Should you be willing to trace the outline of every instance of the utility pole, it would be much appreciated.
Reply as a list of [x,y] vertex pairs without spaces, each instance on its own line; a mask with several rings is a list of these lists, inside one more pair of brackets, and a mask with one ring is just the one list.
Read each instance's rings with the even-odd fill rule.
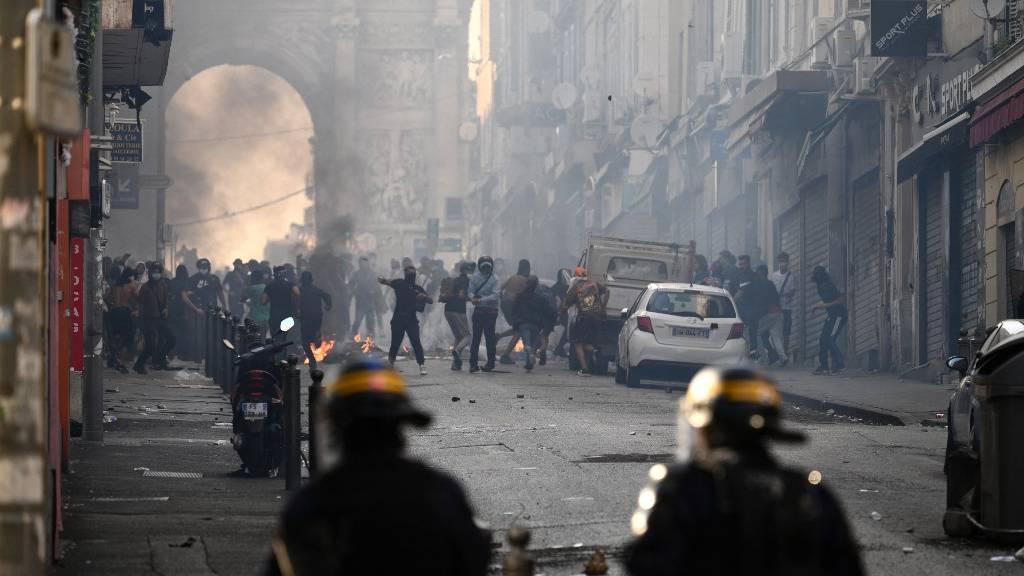
[[[84,304],[85,328],[83,395],[83,439],[92,442],[103,442],[103,397],[104,391],[102,350],[103,346],[102,279],[102,253],[105,242],[99,222],[102,218],[102,206],[92,205],[91,211],[92,222],[86,244],[85,263],[85,300]],[[88,111],[88,125],[94,141],[90,155],[90,198],[93,203],[102,202],[102,191],[101,156],[106,154],[101,148],[108,146],[105,136],[105,116],[103,86],[103,61],[102,57],[103,35],[102,24],[96,27],[90,79],[91,102]]]

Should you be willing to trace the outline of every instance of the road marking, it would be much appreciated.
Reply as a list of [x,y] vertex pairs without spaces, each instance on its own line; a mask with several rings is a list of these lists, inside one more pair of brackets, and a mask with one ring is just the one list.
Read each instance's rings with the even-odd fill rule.
[[169,496],[163,496],[159,497],[100,497],[89,499],[93,502],[105,502],[103,503],[112,502],[162,502],[169,501]]
[[157,471],[152,471],[148,470],[143,473],[143,477],[154,478],[185,479],[200,479],[203,477],[202,473],[192,472],[179,472]]

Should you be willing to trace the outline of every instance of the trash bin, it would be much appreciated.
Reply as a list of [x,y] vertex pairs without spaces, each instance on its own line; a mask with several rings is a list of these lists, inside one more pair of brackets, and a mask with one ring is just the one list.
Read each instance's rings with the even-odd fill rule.
[[1024,541],[1024,449],[1024,392],[1024,333],[1000,344],[985,354],[979,362],[975,379],[975,393],[981,406],[980,489],[980,528],[991,536],[1006,540]]

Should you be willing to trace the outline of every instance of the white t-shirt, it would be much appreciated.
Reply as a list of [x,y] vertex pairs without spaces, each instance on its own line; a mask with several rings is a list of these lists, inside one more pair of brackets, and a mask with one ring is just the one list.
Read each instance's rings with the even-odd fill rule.
[[775,271],[771,274],[770,278],[779,293],[782,310],[793,310],[796,288],[795,279],[791,271],[784,273],[779,271]]

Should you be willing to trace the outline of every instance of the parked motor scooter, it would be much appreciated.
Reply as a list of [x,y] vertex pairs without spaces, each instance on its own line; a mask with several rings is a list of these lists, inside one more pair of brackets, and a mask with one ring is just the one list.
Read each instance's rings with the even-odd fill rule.
[[[293,344],[285,339],[288,331],[294,327],[295,321],[289,317],[282,321],[278,337],[251,348],[245,353],[235,356],[234,365],[239,366],[236,384],[231,396],[233,433],[232,444],[242,461],[242,472],[250,476],[276,477],[283,458],[284,444],[283,415],[284,411],[282,386],[286,377],[285,371],[287,366],[278,356]],[[233,343],[225,338],[222,345],[235,351]]]

